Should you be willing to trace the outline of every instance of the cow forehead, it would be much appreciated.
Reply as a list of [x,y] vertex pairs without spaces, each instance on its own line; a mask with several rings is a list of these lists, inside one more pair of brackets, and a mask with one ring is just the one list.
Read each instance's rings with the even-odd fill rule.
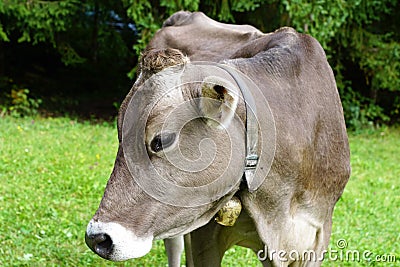
[[166,117],[172,112],[176,109],[179,108],[180,104],[184,101],[183,93],[179,84],[177,84],[171,88],[165,87],[158,90],[156,99],[154,97],[154,104],[150,112],[149,116],[147,120],[147,129],[151,129],[155,127],[159,127],[164,122]]
[[[197,102],[196,98],[200,97],[201,84],[207,76],[218,76],[221,78],[229,80],[231,84],[235,83],[227,73],[220,68],[212,64],[208,65],[203,64],[190,63],[183,65],[172,67],[154,75],[147,81],[143,84],[139,90],[147,91],[150,99],[146,105],[150,105],[150,111],[147,118],[147,130],[153,132],[163,124],[168,116],[174,116],[174,119],[178,119],[181,117],[187,117],[189,113],[196,118],[195,106]],[[173,122],[171,118],[169,122]]]
[[[134,87],[130,92],[128,101],[124,105],[122,112],[120,115],[124,122],[130,124],[133,119],[140,116],[140,121],[151,121],[161,113],[161,108],[175,105],[181,101],[182,97],[178,87],[180,83],[180,78],[182,70],[180,67],[174,67],[153,75],[149,78],[142,82],[140,82],[138,87]],[[145,75],[141,72],[139,76],[140,80]]]

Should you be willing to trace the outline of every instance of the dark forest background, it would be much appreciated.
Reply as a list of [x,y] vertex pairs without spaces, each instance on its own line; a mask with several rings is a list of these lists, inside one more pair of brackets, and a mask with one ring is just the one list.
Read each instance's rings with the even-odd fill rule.
[[5,115],[22,116],[40,114],[46,116],[60,115],[111,119],[115,117],[120,103],[133,83],[138,56],[153,34],[172,13],[179,10],[200,11],[217,20],[228,23],[250,24],[265,32],[273,31],[282,26],[290,26],[301,32],[314,36],[323,45],[335,74],[342,100],[348,128],[356,129],[400,122],[400,2],[396,0],[373,1],[369,0],[244,0],[201,0],[146,1],[140,0],[66,0],[62,1],[16,0],[0,0],[0,117]]

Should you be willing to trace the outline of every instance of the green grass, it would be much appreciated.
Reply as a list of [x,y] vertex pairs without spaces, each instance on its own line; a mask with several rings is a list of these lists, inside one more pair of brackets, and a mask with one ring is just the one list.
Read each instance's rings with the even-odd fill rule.
[[[0,118],[0,266],[167,266],[167,261],[161,241],[155,242],[152,251],[145,257],[121,263],[112,263],[101,259],[90,251],[84,243],[84,233],[88,222],[99,204],[104,188],[112,169],[117,147],[117,136],[115,125],[82,123],[67,118],[47,119],[16,119],[9,117]],[[335,251],[338,240],[345,239],[348,245],[344,250],[372,251],[374,257],[378,255],[390,254],[400,258],[400,129],[386,129],[368,134],[350,135],[353,174],[343,196],[336,207],[330,248]],[[260,266],[252,252],[245,249],[235,247],[227,252],[222,266]],[[343,261],[326,261],[323,266],[395,266],[395,263],[387,263]]]
[[[352,250],[360,252],[361,257],[364,252],[370,254],[371,262],[365,261],[359,263],[344,260],[340,262],[340,266],[400,266],[400,129],[386,128],[379,131],[357,135],[350,135],[352,174],[350,179],[341,198],[336,206],[333,220],[334,224],[331,240],[331,249],[340,251],[336,243],[342,239],[346,240],[347,246],[343,251],[345,253]],[[397,258],[397,263],[385,263],[374,261],[376,256],[380,256],[393,255]],[[323,266],[338,266],[338,261]]]

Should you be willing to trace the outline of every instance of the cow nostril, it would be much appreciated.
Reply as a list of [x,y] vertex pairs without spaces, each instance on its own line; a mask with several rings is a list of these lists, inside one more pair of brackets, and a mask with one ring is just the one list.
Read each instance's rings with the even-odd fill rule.
[[107,259],[111,253],[112,252],[113,244],[112,240],[110,236],[106,234],[98,234],[94,235],[90,235],[92,236],[85,235],[85,240],[90,249],[92,250],[100,256]]
[[109,235],[105,234],[104,233],[101,237],[101,240],[99,239],[100,242],[97,243],[97,245],[95,245],[95,249],[98,254],[104,255],[108,255],[111,251],[113,243]]

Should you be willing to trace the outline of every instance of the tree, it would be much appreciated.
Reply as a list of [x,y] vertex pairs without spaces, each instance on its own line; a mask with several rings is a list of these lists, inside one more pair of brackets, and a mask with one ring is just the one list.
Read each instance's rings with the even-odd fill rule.
[[80,59],[77,55],[70,50],[66,51],[69,47],[58,40],[58,34],[69,30],[75,19],[80,6],[80,1],[76,0],[58,1],[43,1],[33,0],[27,1],[9,0],[0,2],[0,37],[2,41],[10,41],[10,35],[15,35],[19,43],[24,42],[28,42],[34,45],[43,42],[48,42],[54,47],[61,46],[60,52],[64,52],[67,57],[63,59],[68,64]]
[[64,103],[69,106],[78,102],[83,94],[89,95],[95,93],[100,96],[114,93],[115,97],[109,98],[118,101],[125,94],[130,82],[126,75],[135,63],[134,53],[131,47],[135,40],[137,32],[135,27],[128,18],[121,1],[101,0],[93,0],[83,1],[75,0],[53,1],[31,0],[26,1],[6,0],[0,2],[0,58],[0,100],[9,97],[11,89],[20,88],[29,88],[33,95],[46,98],[44,104],[48,106],[61,107],[60,102]]

